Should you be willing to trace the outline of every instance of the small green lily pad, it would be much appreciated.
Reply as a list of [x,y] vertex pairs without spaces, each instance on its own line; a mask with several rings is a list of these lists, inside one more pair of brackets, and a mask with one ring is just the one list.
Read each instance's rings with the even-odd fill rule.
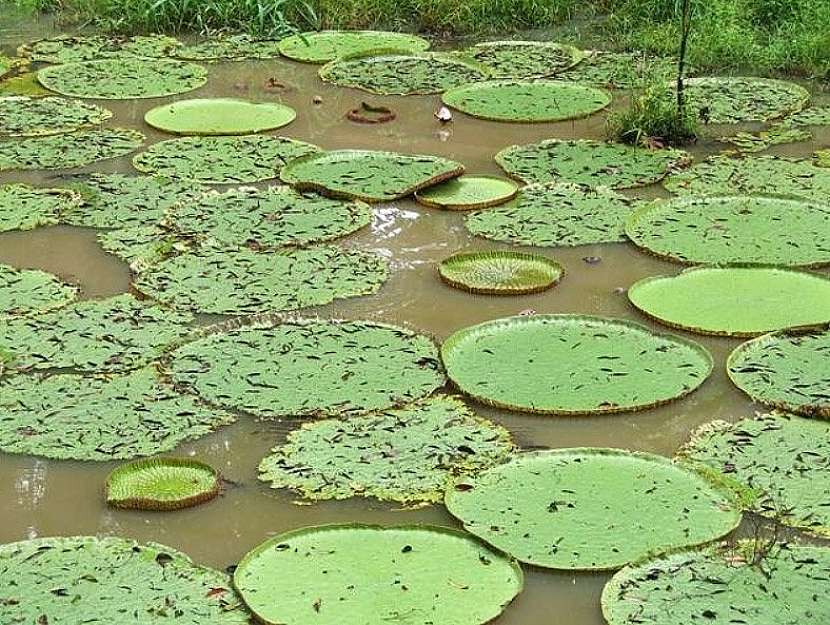
[[144,119],[148,125],[168,133],[183,135],[243,135],[277,129],[291,123],[296,117],[296,111],[290,107],[277,103],[259,103],[233,98],[197,99],[181,100],[154,108],[146,113]]
[[575,66],[558,74],[556,78],[602,87],[624,89],[632,89],[656,81],[668,80],[677,74],[677,60],[673,58],[653,56],[640,52],[615,52],[599,50],[586,51],[584,60]]
[[120,466],[111,472],[106,480],[105,493],[108,505],[118,508],[150,510],[175,510],[195,506],[213,499],[220,493],[221,479],[218,472],[209,465],[189,458],[154,458],[134,461]]
[[96,105],[79,101],[58,97],[35,98],[24,96],[0,97],[0,136],[40,136],[65,133],[101,124],[113,116],[111,112]]
[[490,69],[492,78],[499,79],[522,79],[550,77],[574,66],[584,58],[584,52],[572,46],[552,42],[532,41],[492,41],[478,44],[464,51],[465,55]]
[[685,80],[685,93],[688,106],[698,111],[705,111],[705,115],[709,122],[719,124],[754,122],[762,122],[781,117],[800,110],[806,106],[810,99],[810,93],[801,86],[791,82],[773,79],[750,77],[698,77]]
[[36,313],[62,307],[75,299],[79,291],[78,287],[67,284],[52,274],[37,270],[19,269],[6,265],[0,264],[0,316]]
[[37,188],[24,184],[15,183],[0,186],[0,232],[16,230],[29,230],[40,226],[56,224],[63,211],[75,209],[81,202],[80,195],[72,191],[60,189]]
[[279,39],[264,39],[256,38],[246,34],[237,34],[225,36],[213,37],[193,44],[178,46],[170,54],[179,59],[203,61],[257,59],[273,59],[280,56],[279,45]]
[[138,131],[122,128],[105,128],[98,130],[86,130],[73,133],[23,139],[0,141],[0,172],[10,170],[65,169],[81,167],[100,161],[121,157],[133,152],[143,145],[145,137]]
[[381,31],[368,31],[327,30],[323,31],[299,33],[288,37],[280,41],[279,48],[282,55],[296,61],[319,64],[326,63],[341,57],[365,53],[380,49],[393,49],[398,51],[416,53],[426,51],[430,46],[430,42],[418,36],[404,33]]
[[418,202],[429,207],[450,210],[467,210],[484,208],[498,205],[508,201],[515,197],[519,190],[519,185],[510,180],[494,176],[472,175],[462,175],[445,182],[425,188],[415,193],[415,197]]
[[439,275],[450,286],[478,294],[513,295],[535,293],[549,289],[556,285],[564,274],[564,270],[560,264],[544,256],[508,251],[493,251],[487,252],[454,254],[438,264]]

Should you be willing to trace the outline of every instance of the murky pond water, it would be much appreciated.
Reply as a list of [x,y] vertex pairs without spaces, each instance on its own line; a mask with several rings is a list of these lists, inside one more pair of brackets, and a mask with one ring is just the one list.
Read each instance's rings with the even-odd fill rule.
[[[242,418],[238,423],[178,450],[210,462],[235,484],[214,502],[188,511],[158,514],[109,510],[102,501],[102,481],[115,464],[50,461],[0,454],[0,543],[47,535],[111,534],[161,542],[182,550],[200,562],[224,569],[270,535],[302,526],[336,522],[364,522],[384,524],[427,522],[455,526],[456,522],[438,505],[409,511],[368,499],[297,506],[289,492],[271,490],[255,478],[258,461],[298,422],[261,422]],[[539,295],[505,298],[469,295],[442,285],[434,264],[455,251],[507,247],[470,236],[463,227],[463,214],[426,209],[409,200],[375,206],[374,224],[344,244],[379,252],[392,261],[393,276],[378,294],[310,311],[326,315],[387,321],[420,329],[442,339],[461,327],[530,309],[541,313],[566,312],[611,315],[637,320],[662,330],[633,310],[622,290],[645,276],[677,272],[678,266],[646,256],[627,244],[536,250],[555,257],[566,269],[566,277],[555,289]],[[213,64],[209,84],[188,96],[236,96],[283,102],[297,109],[299,118],[280,134],[317,143],[324,148],[367,148],[442,155],[461,161],[472,173],[501,174],[492,156],[507,145],[554,137],[600,138],[605,116],[556,124],[518,125],[479,121],[458,114],[454,123],[442,128],[433,117],[439,97],[382,98],[326,85],[316,78],[316,67],[278,61]],[[615,446],[671,455],[697,425],[716,418],[736,420],[758,409],[728,382],[722,365],[739,340],[693,337],[710,349],[717,363],[713,376],[692,396],[657,409],[615,416],[566,418],[527,416],[478,406],[479,411],[509,428],[523,447]],[[130,275],[126,265],[98,248],[93,230],[62,226],[0,235],[0,262],[20,267],[42,268],[81,285],[85,297],[99,297],[128,291]],[[608,575],[555,573],[527,567],[526,589],[497,622],[507,625],[600,624],[599,594]],[[63,175],[85,171],[132,171],[128,158],[99,163],[80,170],[0,174],[0,183],[19,181],[48,186],[61,185]],[[169,99],[103,103],[115,112],[114,125],[139,128],[151,142],[169,138],[142,123],[145,110]],[[345,112],[363,102],[382,103],[398,113],[396,122],[374,126],[358,125],[344,119]],[[19,43],[45,31],[46,25],[0,18],[0,52],[11,52]],[[805,155],[830,143],[826,135],[772,152]],[[723,146],[705,140],[693,148],[696,160]],[[272,91],[265,86],[271,77],[287,88]],[[663,193],[657,187],[638,191],[639,196]],[[583,261],[589,255],[601,258],[597,264]]]

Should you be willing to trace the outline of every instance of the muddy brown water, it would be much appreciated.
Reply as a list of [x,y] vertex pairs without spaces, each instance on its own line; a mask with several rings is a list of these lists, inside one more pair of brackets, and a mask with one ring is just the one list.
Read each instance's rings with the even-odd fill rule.
[[[0,543],[38,536],[92,534],[115,535],[163,543],[184,551],[201,563],[224,569],[270,535],[302,526],[341,522],[389,524],[429,523],[456,526],[456,522],[440,505],[411,510],[367,499],[299,506],[290,492],[272,490],[256,479],[256,465],[299,422],[290,420],[263,422],[244,417],[234,425],[177,449],[177,453],[195,455],[219,468],[234,484],[215,502],[175,514],[108,510],[102,498],[102,482],[116,463],[79,463],[0,454]],[[628,244],[533,250],[554,257],[566,267],[566,276],[556,288],[543,294],[519,297],[473,296],[444,286],[437,277],[434,264],[455,251],[510,247],[470,236],[463,227],[463,214],[427,209],[409,200],[376,206],[373,225],[342,243],[375,251],[391,259],[393,276],[378,294],[307,311],[346,318],[365,318],[407,325],[442,339],[461,327],[531,309],[541,313],[584,313],[623,317],[665,330],[634,311],[622,290],[645,276],[676,273],[681,267],[644,255]],[[481,121],[457,113],[453,124],[442,127],[432,118],[439,97],[379,97],[326,85],[316,78],[316,67],[278,60],[211,64],[209,84],[199,90],[180,97],[232,96],[287,103],[298,110],[297,120],[278,133],[312,142],[326,148],[367,148],[442,155],[464,162],[469,173],[501,174],[492,156],[504,146],[552,137],[601,138],[605,115],[574,122],[520,125]],[[716,418],[734,421],[760,410],[728,382],[723,366],[726,356],[740,341],[687,335],[708,347],[717,361],[713,375],[698,391],[684,399],[649,411],[612,416],[567,418],[530,416],[477,406],[478,411],[509,428],[522,447],[613,446],[671,455],[696,426]],[[94,230],[61,226],[0,235],[0,263],[47,270],[81,285],[85,298],[102,297],[128,291],[130,276],[127,266],[98,248]],[[526,567],[526,589],[497,621],[501,625],[601,625],[599,594],[609,575],[553,572]],[[132,172],[128,157],[59,172],[13,172],[0,174],[0,184],[15,181],[47,186],[60,185],[65,174],[98,171]],[[0,52],[12,53],[17,44],[52,31],[51,25],[17,17],[0,7]],[[141,129],[150,144],[168,137],[143,124],[144,111],[176,97],[125,102],[103,102],[116,114],[111,124]],[[363,101],[390,106],[399,116],[393,123],[370,126],[347,121],[343,114]],[[803,156],[830,143],[830,132],[812,141],[776,149],[770,152]],[[724,146],[703,140],[691,150],[698,160]],[[283,91],[267,90],[264,85],[271,77],[287,86]],[[655,196],[665,193],[657,186],[636,191],[637,196]],[[593,265],[582,260],[592,255],[602,259]]]

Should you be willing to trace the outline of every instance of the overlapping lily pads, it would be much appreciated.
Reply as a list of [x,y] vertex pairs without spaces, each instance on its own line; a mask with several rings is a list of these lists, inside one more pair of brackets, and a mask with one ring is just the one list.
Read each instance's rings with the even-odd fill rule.
[[164,35],[155,34],[151,35],[140,35],[124,38],[98,35],[84,36],[72,36],[64,35],[38,40],[19,47],[19,53],[33,61],[60,64],[95,60],[112,57],[127,57],[131,56],[155,58],[165,57],[179,42],[176,38]]
[[186,242],[179,239],[171,232],[158,226],[150,225],[143,226],[138,225],[100,233],[96,238],[104,251],[119,258],[128,264],[133,270],[138,271],[149,265],[157,263],[176,251],[186,251],[190,248]]
[[71,191],[60,189],[37,188],[24,184],[15,183],[0,186],[0,232],[15,230],[29,230],[39,226],[56,224],[62,211],[75,209],[81,202],[80,195]]
[[290,488],[311,500],[339,499],[363,496],[406,503],[439,502],[450,479],[460,474],[469,474],[499,463],[513,451],[513,443],[507,430],[476,415],[459,400],[444,396],[437,396],[399,409],[344,419],[332,419],[309,423],[289,433],[286,443],[274,449],[259,465],[260,479],[271,483],[272,488]]
[[830,126],[830,106],[805,108],[781,120],[780,124],[785,127],[798,128],[813,126]]
[[280,41],[276,39],[261,39],[245,34],[238,34],[225,36],[214,37],[198,42],[176,47],[171,53],[174,57],[187,60],[208,61],[254,59],[272,59],[280,56],[279,45]]
[[412,34],[383,31],[356,31],[329,30],[301,33],[287,37],[279,43],[279,50],[285,56],[295,61],[320,64],[329,62],[341,57],[365,53],[381,49],[393,49],[397,51],[416,53],[427,50],[431,44],[425,39]]
[[6,265],[0,264],[0,315],[14,315],[45,311],[63,306],[71,302],[78,295],[78,288],[65,283],[53,275],[42,271],[25,269],[19,269]]
[[556,77],[566,80],[603,87],[626,89],[634,88],[661,79],[669,80],[677,72],[677,62],[675,58],[654,56],[639,52],[614,52],[599,50],[587,51],[583,61],[574,67],[561,73]]
[[660,276],[646,278],[629,287],[628,297],[636,307],[650,317],[669,326],[706,334],[744,337],[757,335],[784,328],[830,321],[830,279],[820,275],[771,267],[705,267],[686,270],[675,276]]
[[564,270],[560,264],[544,256],[508,251],[487,252],[455,254],[440,262],[438,266],[439,275],[448,285],[473,293],[509,295],[536,293],[552,288],[563,276]]
[[154,108],[145,114],[145,122],[149,125],[165,132],[182,135],[242,135],[277,129],[290,123],[296,118],[296,111],[288,106],[274,102],[260,103],[234,98],[205,98],[197,99],[181,100]]
[[437,156],[402,154],[392,152],[365,150],[339,150],[322,152],[295,160],[282,169],[280,176],[283,181],[300,189],[314,190],[337,197],[353,198],[371,202],[387,201],[401,198],[428,187],[461,175],[464,171],[464,166],[457,162]]
[[195,506],[215,498],[219,493],[221,486],[221,479],[217,471],[205,463],[189,458],[153,458],[134,461],[118,467],[109,474],[105,488],[107,503],[111,506],[119,508],[154,510],[174,510]]
[[415,193],[415,197],[418,202],[429,207],[451,210],[468,210],[499,205],[515,197],[520,187],[511,180],[494,176],[470,175],[463,175],[441,183],[421,190]]
[[445,382],[436,346],[426,337],[401,328],[367,321],[283,321],[264,318],[241,326],[220,326],[205,336],[174,351],[166,365],[167,373],[175,383],[214,404],[246,411],[261,417],[351,416],[401,405],[427,396]]
[[144,143],[144,136],[138,131],[122,128],[105,128],[98,130],[89,130],[66,134],[41,137],[34,137],[21,140],[10,140],[0,141],[0,172],[9,170],[62,169],[82,167],[100,161],[124,156],[138,149]]
[[448,623],[455,625],[481,625],[497,617],[522,589],[523,573],[513,561],[489,549],[462,532],[447,528],[428,526],[400,526],[330,525],[305,528],[279,535],[258,546],[241,560],[234,574],[234,584],[253,613],[263,623],[288,623],[293,625],[364,625],[369,622],[392,622],[404,619],[413,624]]
[[283,137],[260,135],[244,135],[225,137],[186,137],[159,142],[133,158],[133,165],[137,170],[151,174],[209,184],[235,184],[256,182],[277,177],[285,164],[296,158],[318,152],[318,147],[308,143]]
[[610,413],[642,409],[666,403],[692,392],[705,381],[712,369],[712,359],[706,350],[696,343],[674,336],[654,333],[644,326],[618,319],[580,315],[536,315],[498,319],[457,331],[443,343],[441,353],[449,377],[463,392],[484,403],[509,409],[541,414],[579,414]]
[[24,96],[0,97],[0,136],[38,136],[64,133],[98,125],[112,117],[112,112],[93,104],[60,97],[49,97],[35,98]]
[[584,58],[584,52],[572,46],[552,42],[532,41],[491,41],[477,44],[463,53],[489,69],[493,79],[522,79],[550,77],[574,66]]
[[164,622],[170,625],[189,625],[195,623],[210,623],[216,625],[247,625],[250,616],[240,603],[227,575],[195,564],[184,554],[159,544],[143,544],[119,538],[98,538],[89,536],[42,538],[0,545],[0,594],[4,599],[0,604],[0,622],[58,625],[73,623],[112,623],[131,619],[135,622]]
[[578,448],[522,454],[505,463],[470,477],[463,477],[447,490],[445,502],[449,511],[463,522],[465,529],[522,562],[555,569],[604,570],[618,568],[656,551],[663,551],[710,542],[730,532],[740,523],[741,515],[730,493],[717,489],[699,475],[659,456],[613,449]]
[[642,186],[658,182],[672,170],[687,164],[691,160],[687,152],[674,149],[650,149],[590,140],[570,140],[550,139],[533,144],[511,146],[499,152],[495,157],[498,164],[511,176],[527,184],[559,181],[620,189]]
[[789,329],[762,336],[743,344],[733,351],[727,362],[727,373],[735,385],[755,400],[767,405],[803,415],[830,418],[830,333],[830,323],[810,328]]
[[685,83],[685,93],[688,105],[697,111],[704,110],[708,122],[721,124],[749,122],[761,122],[784,116],[804,108],[810,100],[810,93],[801,86],[791,82],[781,80],[752,77],[699,77],[687,79]]

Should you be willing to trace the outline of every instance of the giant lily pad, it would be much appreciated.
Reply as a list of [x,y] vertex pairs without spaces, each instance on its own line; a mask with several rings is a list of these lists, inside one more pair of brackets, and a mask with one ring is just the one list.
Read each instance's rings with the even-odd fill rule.
[[98,130],[90,130],[51,136],[30,138],[22,140],[8,140],[0,142],[0,172],[8,170],[61,169],[82,167],[100,161],[124,156],[138,149],[144,143],[144,136],[138,131],[121,128],[106,128]]
[[230,184],[247,183],[276,178],[285,164],[293,159],[317,152],[319,148],[311,144],[289,138],[260,135],[245,135],[224,137],[186,137],[159,142],[134,157],[133,164],[137,170],[148,173],[212,184]]
[[154,98],[185,93],[203,86],[207,81],[207,70],[196,64],[172,60],[132,58],[128,57],[57,65],[45,68],[38,72],[38,79],[47,89],[63,95],[85,98],[125,100],[139,98]]
[[618,568],[656,551],[663,551],[710,542],[732,531],[740,523],[741,515],[730,493],[717,489],[702,477],[660,456],[613,449],[577,448],[522,454],[505,463],[470,477],[463,477],[447,490],[445,502],[449,511],[463,522],[465,529],[522,562],[549,568],[583,570],[605,570]]
[[112,112],[93,104],[59,97],[34,98],[23,96],[0,97],[0,136],[33,136],[58,134],[98,125],[112,117]]
[[438,266],[439,274],[444,281],[451,286],[474,293],[505,295],[536,293],[552,288],[563,276],[564,270],[560,264],[544,256],[508,251],[487,252],[454,254],[441,262]]
[[542,414],[579,414],[608,413],[642,409],[662,404],[690,393],[706,380],[712,368],[712,358],[702,346],[678,337],[654,333],[644,326],[618,319],[578,315],[535,315],[494,320],[457,331],[443,343],[441,353],[449,377],[463,392],[484,403],[509,409]]
[[458,176],[463,173],[464,167],[459,163],[442,157],[367,150],[337,150],[317,153],[291,162],[281,171],[281,179],[297,188],[315,190],[335,196],[358,199],[371,202],[387,201],[401,198],[427,187]]
[[144,368],[127,374],[87,376],[62,374],[45,377],[22,374],[0,378],[0,390],[4,399],[0,403],[0,449],[6,453],[30,454],[49,458],[100,461],[148,456],[172,450],[182,442],[204,436],[221,426],[232,423],[235,419],[231,414],[201,405],[193,398],[179,393],[161,382],[152,368]]
[[273,488],[290,488],[311,500],[340,499],[363,496],[408,503],[439,502],[452,476],[475,472],[498,463],[512,452],[513,446],[509,432],[500,426],[477,416],[460,401],[451,397],[437,396],[399,409],[344,419],[332,419],[308,423],[289,433],[286,443],[274,449],[259,465],[260,479],[271,483]]
[[166,56],[179,42],[175,38],[163,35],[141,35],[125,38],[107,37],[99,35],[85,36],[74,36],[60,35],[55,37],[38,40],[19,47],[19,53],[29,58],[33,61],[59,64],[89,61],[111,57],[120,57],[129,56],[158,58]]
[[296,110],[278,103],[259,103],[233,98],[211,98],[182,100],[151,109],[145,115],[145,120],[148,125],[169,133],[184,135],[242,135],[276,129],[291,123],[296,118]]
[[800,128],[814,126],[830,126],[830,106],[822,107],[810,107],[799,111],[781,120],[780,124],[785,127],[792,128]]
[[101,371],[118,372],[137,368],[156,358],[167,345],[184,337],[190,331],[186,324],[193,320],[189,314],[173,312],[139,302],[130,295],[120,295],[104,300],[82,301],[57,310],[40,314],[5,318],[0,326],[0,352],[14,354],[10,366],[21,369],[40,369],[67,368],[90,372]]
[[341,57],[365,53],[380,49],[393,49],[397,51],[416,53],[427,50],[430,46],[429,41],[418,36],[404,33],[379,31],[357,31],[329,30],[328,31],[306,32],[290,36],[280,41],[279,50],[285,56],[295,61],[320,64],[329,62]]
[[231,251],[210,249],[177,255],[146,267],[134,278],[134,285],[138,290],[159,301],[175,308],[215,314],[246,314],[293,310],[330,303],[335,300],[376,293],[388,276],[388,266],[384,259],[373,253],[330,246],[317,246],[272,253],[262,253],[244,249]]
[[401,328],[365,321],[271,321],[264,319],[240,326],[221,326],[200,339],[179,348],[172,353],[166,366],[167,372],[174,382],[212,403],[245,411],[262,417],[355,415],[405,404],[428,395],[445,382],[435,345],[428,338]]
[[688,106],[696,110],[703,111],[706,118],[713,123],[761,122],[781,117],[804,108],[809,101],[810,95],[806,89],[794,83],[780,80],[751,77],[698,77],[685,80],[685,92]]
[[602,595],[603,614],[609,625],[688,625],[692,623],[772,625],[796,625],[825,623],[830,619],[830,605],[821,599],[830,593],[830,549],[824,547],[777,543],[763,537],[758,540],[714,546],[703,550],[674,553],[640,563],[617,573],[604,588]]
[[671,149],[652,149],[588,140],[568,140],[550,139],[534,144],[511,146],[500,151],[495,157],[498,164],[511,176],[527,184],[560,181],[619,189],[642,186],[658,182],[671,170],[689,163],[690,157],[685,151]]
[[226,36],[214,37],[192,44],[179,46],[172,51],[172,55],[180,59],[206,61],[223,60],[264,59],[272,59],[280,56],[279,45],[280,41],[276,39],[259,39],[246,34],[238,34]]
[[258,546],[241,560],[234,574],[234,584],[251,610],[262,623],[284,623],[288,625],[364,625],[370,622],[405,621],[412,625],[451,623],[455,625],[481,625],[497,617],[522,589],[523,573],[513,561],[489,549],[463,533],[447,528],[424,526],[383,527],[359,525],[330,525],[305,528],[279,535]]
[[41,312],[66,305],[78,295],[78,288],[64,283],[55,276],[48,273],[36,270],[17,269],[0,263],[0,315],[14,315]]
[[[727,372],[734,384],[755,400],[770,406],[804,415],[830,418],[830,362],[830,323],[811,328],[789,329],[766,335],[743,344],[734,350],[727,361]],[[793,306],[801,305],[798,300],[793,300]]]
[[338,59],[324,65],[319,72],[320,77],[325,81],[344,87],[351,87],[380,95],[407,95],[439,93],[448,89],[487,78],[488,74],[484,68],[447,55],[431,53],[413,54],[380,51],[376,54],[371,53],[361,56],[352,56]]
[[109,474],[105,488],[107,503],[111,506],[119,508],[154,510],[174,510],[195,506],[215,498],[219,493],[221,486],[221,479],[217,471],[207,464],[188,458],[154,458],[134,461],[118,467]]
[[708,267],[689,269],[675,276],[661,276],[645,278],[632,285],[628,291],[629,300],[645,314],[669,326],[706,334],[744,337],[753,336],[788,327],[830,321],[830,279],[816,274],[769,267]]
[[632,212],[632,201],[622,195],[601,187],[595,188],[567,183],[548,183],[527,186],[521,189],[516,199],[504,206],[473,213],[466,218],[465,226],[471,233],[485,238],[525,245],[556,247],[618,242],[625,240],[624,223]]
[[144,226],[131,226],[101,233],[97,236],[97,240],[104,251],[121,259],[137,271],[144,267],[158,262],[165,258],[175,251],[186,251],[190,248],[187,242],[182,241],[171,232],[158,226],[148,225]]
[[754,153],[766,150],[773,146],[812,140],[813,134],[799,127],[788,127],[780,124],[755,133],[742,131],[730,136],[721,137],[719,141],[730,144],[740,153]]
[[626,234],[634,243],[657,256],[688,264],[725,264],[734,263],[775,264],[796,267],[820,266],[830,263],[830,205],[769,197],[749,196],[703,197],[691,196],[656,202],[637,211],[626,224]]
[[529,41],[492,41],[478,44],[465,51],[466,55],[489,69],[493,78],[504,79],[521,79],[550,77],[574,66],[583,59],[584,53],[575,47],[551,42]]
[[614,52],[598,50],[592,50],[586,54],[584,60],[572,68],[558,74],[558,78],[602,87],[626,89],[630,89],[664,79],[669,80],[677,72],[677,62],[675,58],[653,56],[638,52]]
[[552,122],[585,117],[605,108],[611,101],[610,93],[594,87],[554,80],[520,81],[501,80],[480,82],[449,89],[443,94],[442,99],[445,104],[472,116],[490,120],[510,122]]
[[184,554],[158,544],[144,545],[120,538],[56,537],[30,540],[0,546],[0,617],[0,622],[47,625],[67,625],[71,623],[165,623],[169,625],[191,625],[195,623],[218,625],[247,625],[251,616],[245,611],[225,574],[195,564]]
[[451,210],[466,210],[489,207],[505,203],[517,195],[519,187],[516,183],[508,179],[492,176],[470,175],[463,175],[437,185],[431,186],[415,193],[416,200],[420,203],[430,207]]
[[36,188],[28,185],[15,183],[0,186],[0,232],[15,230],[29,230],[39,226],[56,224],[61,213],[66,210],[71,210],[77,207],[81,201],[80,195],[72,191],[57,189]]

